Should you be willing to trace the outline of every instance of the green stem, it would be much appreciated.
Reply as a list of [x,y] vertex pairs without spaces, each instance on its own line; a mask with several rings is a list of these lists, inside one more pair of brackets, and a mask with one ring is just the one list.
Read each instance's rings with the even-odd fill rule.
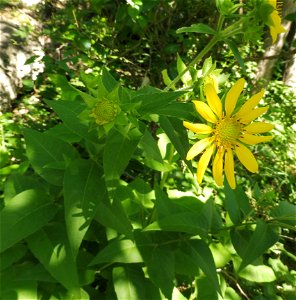
[[210,41],[203,49],[191,62],[173,81],[163,90],[166,91],[167,91],[177,83],[181,78],[190,68],[196,64],[203,58],[205,54],[207,54],[210,50],[210,49],[221,39],[216,36],[214,36]]

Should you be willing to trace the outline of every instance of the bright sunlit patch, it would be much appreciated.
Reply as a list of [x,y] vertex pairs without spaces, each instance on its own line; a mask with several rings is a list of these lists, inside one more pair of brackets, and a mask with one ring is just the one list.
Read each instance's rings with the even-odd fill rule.
[[250,172],[258,172],[258,164],[252,153],[245,145],[252,145],[271,140],[273,136],[259,136],[255,134],[269,132],[274,126],[270,124],[262,122],[251,122],[264,113],[269,107],[255,108],[263,96],[264,90],[254,95],[243,104],[238,111],[235,110],[238,98],[242,91],[245,84],[245,79],[239,79],[227,93],[224,107],[212,84],[208,84],[205,89],[205,94],[208,104],[201,101],[193,101],[197,111],[208,123],[207,125],[198,123],[194,124],[184,121],[183,124],[186,128],[197,134],[205,135],[205,137],[193,145],[187,153],[187,159],[192,159],[201,154],[198,164],[197,177],[198,182],[201,183],[205,172],[212,156],[214,156],[213,165],[213,176],[218,186],[223,185],[223,173],[224,171],[229,184],[233,190],[236,186],[234,172],[234,155],[235,153],[239,160]]

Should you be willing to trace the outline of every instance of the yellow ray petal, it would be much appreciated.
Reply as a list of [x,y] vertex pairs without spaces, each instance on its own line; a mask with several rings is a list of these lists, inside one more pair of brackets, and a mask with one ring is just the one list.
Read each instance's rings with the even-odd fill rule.
[[264,94],[264,90],[263,88],[260,92],[254,95],[243,105],[242,106],[236,115],[236,116],[238,119],[251,111],[260,101]]
[[234,189],[236,188],[236,185],[234,171],[234,165],[233,152],[231,149],[227,149],[225,156],[225,174],[228,182],[231,188]]
[[235,108],[238,98],[241,93],[243,89],[245,84],[245,80],[242,78],[241,78],[233,85],[229,91],[226,96],[225,103],[225,108],[226,116],[230,116]]
[[203,177],[209,163],[211,157],[213,153],[215,146],[215,144],[212,144],[202,155],[198,163],[197,176],[197,180],[199,184],[201,184]]
[[185,121],[183,121],[183,126],[195,133],[200,134],[208,134],[212,132],[213,130],[210,126],[203,124],[195,123],[195,124]]
[[270,141],[273,137],[271,136],[257,136],[250,134],[246,133],[242,135],[243,136],[239,138],[240,141],[246,144],[251,145],[258,144],[258,143]]
[[214,123],[216,123],[217,119],[216,115],[213,112],[209,106],[205,103],[201,101],[193,101],[194,104],[197,111],[203,118],[209,122]]
[[258,164],[254,156],[250,150],[247,147],[240,143],[236,143],[238,144],[235,147],[235,152],[237,156],[240,161],[245,167],[248,170],[253,173],[257,172],[258,170]]
[[213,139],[214,138],[204,138],[193,145],[188,152],[186,158],[187,160],[191,160],[192,159],[199,154],[207,147],[212,143]]
[[273,129],[274,127],[274,125],[269,123],[259,122],[255,122],[243,128],[243,130],[244,130],[248,133],[254,134],[259,133],[264,133],[269,131]]
[[272,24],[273,25],[269,25],[271,37],[272,37],[272,42],[275,43],[277,39],[277,36],[281,33],[285,32],[286,30],[281,24],[281,19],[276,10],[274,10],[270,15],[269,17]]
[[225,150],[224,149],[222,150],[218,150],[215,157],[213,164],[213,176],[215,181],[218,186],[222,186],[223,184],[223,159]]
[[220,120],[222,117],[222,105],[221,101],[216,92],[215,87],[211,84],[206,84],[204,88],[207,101],[209,105],[212,110],[218,117]]
[[241,117],[239,121],[244,124],[247,124],[253,121],[253,120],[257,118],[263,114],[267,111],[269,107],[267,105],[266,107],[262,107],[255,109],[251,111],[247,114],[245,116]]

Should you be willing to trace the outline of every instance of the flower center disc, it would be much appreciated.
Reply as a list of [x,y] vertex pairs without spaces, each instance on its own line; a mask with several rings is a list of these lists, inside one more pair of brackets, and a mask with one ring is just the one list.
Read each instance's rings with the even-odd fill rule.
[[108,124],[109,123],[113,121],[117,115],[118,111],[118,106],[114,103],[113,102],[106,99],[103,100],[98,102],[92,110],[91,114],[90,115],[95,118],[96,123],[100,125]]
[[240,124],[232,118],[226,118],[216,123],[215,133],[216,141],[219,146],[226,147],[231,147],[231,145],[235,143],[241,132]]

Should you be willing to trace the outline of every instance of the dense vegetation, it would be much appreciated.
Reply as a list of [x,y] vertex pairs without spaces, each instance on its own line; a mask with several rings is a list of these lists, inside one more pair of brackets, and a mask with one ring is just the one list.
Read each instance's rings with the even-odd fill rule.
[[[235,299],[295,299],[295,220],[296,212],[295,173],[295,96],[290,88],[283,84],[284,58],[279,56],[260,106],[269,106],[269,111],[259,120],[274,124],[271,141],[250,147],[259,164],[259,172],[251,173],[235,158],[236,189],[231,189],[226,179],[222,187],[215,184],[210,166],[206,171],[202,183],[198,184],[196,178],[198,160],[186,160],[186,153],[201,136],[186,130],[182,122],[206,123],[195,110],[192,100],[206,101],[206,83],[212,80],[217,84],[219,97],[224,104],[226,94],[240,77],[247,81],[237,106],[261,89],[261,81],[256,78],[258,60],[265,49],[264,40],[269,40],[267,20],[273,8],[267,1],[253,0],[241,7],[237,1],[225,0],[212,1],[180,0],[169,1],[155,0],[115,1],[111,0],[63,1],[46,1],[36,6],[34,13],[43,26],[40,35],[48,37],[43,60],[44,70],[35,81],[26,77],[11,111],[0,114],[0,157],[1,299],[197,299],[202,300]],[[21,30],[25,35],[34,30],[29,25]],[[287,39],[284,52],[293,46]],[[40,57],[30,57],[28,65]],[[287,18],[295,21],[295,13]],[[230,27],[240,21],[235,29]],[[215,39],[212,48],[208,46]]]

